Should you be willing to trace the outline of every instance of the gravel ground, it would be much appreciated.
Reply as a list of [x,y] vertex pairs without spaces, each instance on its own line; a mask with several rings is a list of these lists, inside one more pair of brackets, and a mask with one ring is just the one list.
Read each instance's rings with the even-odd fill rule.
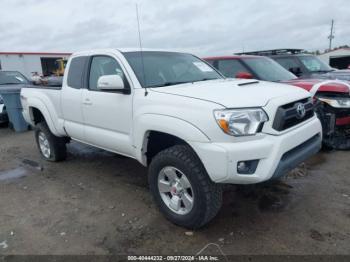
[[172,254],[195,254],[208,244],[212,243],[218,245],[209,245],[202,253],[220,255],[219,247],[225,254],[350,254],[350,162],[349,152],[322,152],[278,183],[254,186],[227,186],[224,195],[224,204],[218,216],[206,227],[193,232],[176,226],[164,219],[153,203],[147,185],[147,170],[134,160],[123,157],[73,142],[69,146],[69,155],[67,161],[59,163],[49,163],[42,160],[34,143],[33,132],[28,132],[17,134],[6,128],[0,128],[0,254]]

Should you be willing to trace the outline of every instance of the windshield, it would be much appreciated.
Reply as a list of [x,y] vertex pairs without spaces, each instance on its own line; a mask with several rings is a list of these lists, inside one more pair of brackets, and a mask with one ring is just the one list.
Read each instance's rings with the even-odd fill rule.
[[[224,78],[219,73],[206,63],[192,55],[183,53],[171,52],[143,51],[141,57],[141,52],[125,52],[124,55],[130,65],[135,73],[142,87],[157,87],[173,85],[184,83]],[[142,62],[144,66],[143,70]]]
[[0,71],[0,85],[11,84],[27,84],[29,83],[27,79],[20,73],[15,71]]
[[299,56],[300,60],[309,71],[314,72],[329,72],[334,70],[329,66],[316,57],[314,56]]
[[257,57],[259,58],[247,58],[243,60],[245,64],[249,66],[252,70],[257,75],[259,79],[267,81],[285,81],[293,79],[296,79],[297,77],[273,60],[269,58],[261,57]]

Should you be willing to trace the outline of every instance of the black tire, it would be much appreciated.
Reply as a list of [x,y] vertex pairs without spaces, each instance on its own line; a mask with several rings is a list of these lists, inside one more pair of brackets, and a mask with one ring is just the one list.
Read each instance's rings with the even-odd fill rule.
[[[66,143],[67,141],[65,137],[58,137],[53,134],[52,134],[50,130],[45,122],[41,122],[36,125],[35,130],[35,138],[39,151],[44,159],[48,161],[55,162],[62,161],[66,159],[67,154]],[[39,135],[41,132],[44,134],[48,141],[50,149],[50,153],[48,158],[45,156],[40,148],[39,141]]]
[[[176,145],[158,153],[153,159],[149,167],[149,183],[151,192],[159,208],[166,218],[175,224],[192,229],[202,227],[216,216],[222,205],[222,186],[211,181],[203,165],[198,157],[189,146],[183,145]],[[182,215],[180,215],[171,210],[165,203],[162,198],[158,188],[158,176],[162,169],[168,166],[174,167],[186,175],[192,187],[194,195],[193,207],[189,213]]]

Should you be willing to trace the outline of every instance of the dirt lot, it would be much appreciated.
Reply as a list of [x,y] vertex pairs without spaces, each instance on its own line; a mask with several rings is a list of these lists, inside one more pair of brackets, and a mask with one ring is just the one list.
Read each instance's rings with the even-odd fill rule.
[[[192,233],[165,220],[155,207],[147,188],[146,169],[135,161],[76,143],[69,144],[69,155],[67,161],[60,163],[49,163],[41,160],[35,145],[32,132],[17,134],[5,128],[0,128],[0,254],[180,254],[195,254],[209,243],[216,243],[225,254],[350,254],[350,152],[322,152],[306,164],[308,170],[292,174],[280,184],[242,187],[228,187],[224,195],[224,205],[219,214],[208,226]],[[216,255],[220,254],[217,246],[210,245],[204,253]]]

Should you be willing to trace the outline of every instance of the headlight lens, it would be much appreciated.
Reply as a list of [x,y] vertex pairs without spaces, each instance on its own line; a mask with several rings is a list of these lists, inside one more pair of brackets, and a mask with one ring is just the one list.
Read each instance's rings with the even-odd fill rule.
[[251,108],[247,109],[237,109],[219,110],[215,110],[214,113],[217,122],[221,129],[226,133],[230,135],[236,136],[240,136],[255,135],[258,131],[262,123],[268,121],[268,117],[266,113],[260,108]]
[[324,102],[328,104],[333,107],[338,108],[350,108],[350,98],[318,98],[319,100]]

